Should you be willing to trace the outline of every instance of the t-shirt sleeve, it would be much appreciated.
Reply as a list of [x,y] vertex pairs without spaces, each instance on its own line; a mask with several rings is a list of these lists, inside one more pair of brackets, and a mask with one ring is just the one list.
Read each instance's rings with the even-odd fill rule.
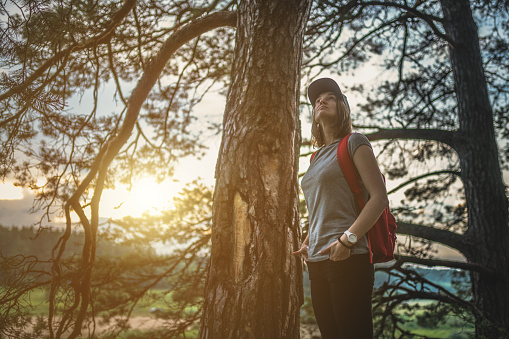
[[348,144],[349,152],[352,159],[354,154],[358,147],[363,146],[361,145],[366,145],[372,148],[372,147],[369,141],[366,136],[360,133],[352,133],[350,137],[349,136]]

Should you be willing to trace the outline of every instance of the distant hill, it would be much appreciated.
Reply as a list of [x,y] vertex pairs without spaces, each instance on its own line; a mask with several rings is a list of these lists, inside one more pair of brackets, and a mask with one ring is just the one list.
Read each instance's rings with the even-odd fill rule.
[[[42,260],[47,260],[51,258],[52,250],[63,233],[64,229],[59,227],[55,227],[50,229],[45,229],[37,235],[37,228],[33,227],[10,227],[0,226],[0,252],[4,257],[8,257],[20,254],[27,256],[35,256]],[[98,241],[97,252],[97,257],[109,257],[107,256],[117,257],[135,251],[128,246],[117,244],[99,237]],[[70,237],[66,245],[66,249],[64,253],[64,257],[72,256],[81,254],[84,241],[84,234],[81,232],[72,232]]]

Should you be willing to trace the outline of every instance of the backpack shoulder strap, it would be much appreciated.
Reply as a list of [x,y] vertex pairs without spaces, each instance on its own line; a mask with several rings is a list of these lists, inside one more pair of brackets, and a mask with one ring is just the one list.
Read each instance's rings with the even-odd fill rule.
[[360,208],[363,209],[365,204],[362,194],[362,190],[359,181],[359,176],[352,158],[349,153],[348,145],[348,141],[351,134],[347,134],[340,142],[338,146],[337,153],[337,158],[342,171],[346,179],[351,191],[355,194]]
[[313,161],[314,157],[318,154],[321,149],[321,148],[317,150],[318,151],[313,152],[310,159],[310,163]]
[[[360,184],[359,176],[352,158],[349,153],[348,145],[348,141],[351,134],[349,134],[342,139],[339,144],[337,150],[337,158],[342,171],[346,179],[351,191],[353,192],[356,197],[359,206],[362,211],[365,205]],[[366,235],[367,237],[370,256],[370,262],[373,263],[373,253],[369,232]]]
[[314,151],[316,152],[313,152],[310,159],[310,164],[312,162],[315,156],[318,152],[319,151]]

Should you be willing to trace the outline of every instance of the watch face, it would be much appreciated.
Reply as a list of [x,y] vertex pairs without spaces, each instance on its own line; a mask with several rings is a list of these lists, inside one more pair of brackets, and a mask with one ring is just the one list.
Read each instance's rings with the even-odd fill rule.
[[357,242],[357,238],[355,234],[349,234],[348,237],[348,241],[352,243],[356,243]]

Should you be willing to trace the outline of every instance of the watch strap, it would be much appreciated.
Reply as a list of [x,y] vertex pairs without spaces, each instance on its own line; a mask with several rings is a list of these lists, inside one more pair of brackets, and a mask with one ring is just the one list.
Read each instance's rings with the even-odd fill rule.
[[353,246],[348,245],[344,243],[341,239],[342,233],[338,238],[339,243],[340,243],[344,246],[349,249],[353,249]]

